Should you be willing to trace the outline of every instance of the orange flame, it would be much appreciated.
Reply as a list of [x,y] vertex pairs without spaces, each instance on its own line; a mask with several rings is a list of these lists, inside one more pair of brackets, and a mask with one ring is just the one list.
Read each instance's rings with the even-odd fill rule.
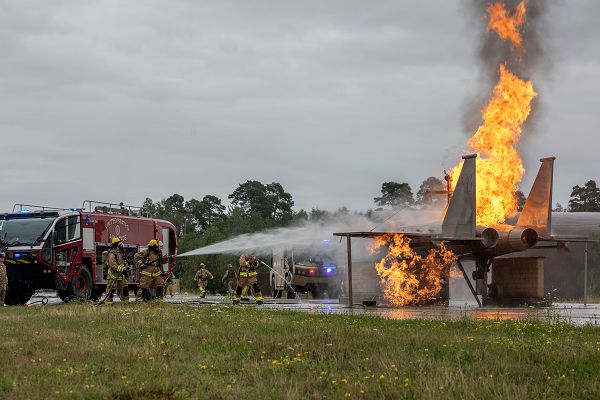
[[413,251],[410,246],[411,239],[401,234],[391,233],[383,236],[376,237],[369,250],[374,253],[381,247],[388,246],[388,252],[375,267],[383,285],[384,296],[393,305],[398,306],[422,304],[435,300],[439,296],[442,286],[442,281],[448,276],[448,267],[456,261],[457,257],[442,244],[429,250],[425,256],[421,256]]
[[[505,222],[506,219],[515,215],[517,211],[517,201],[515,194],[522,179],[524,172],[523,162],[515,146],[519,143],[522,130],[522,125],[528,117],[531,111],[531,102],[537,95],[531,82],[522,80],[500,65],[500,78],[493,90],[493,96],[482,112],[483,123],[469,141],[469,146],[481,155],[477,163],[477,224],[487,226]],[[452,187],[455,187],[462,165],[453,168],[452,175]]]
[[503,3],[497,2],[488,6],[487,10],[489,17],[488,30],[492,29],[504,40],[509,40],[517,49],[521,50],[523,45],[523,40],[519,31],[525,21],[526,5],[526,0],[523,0],[517,7],[513,15],[510,17]]

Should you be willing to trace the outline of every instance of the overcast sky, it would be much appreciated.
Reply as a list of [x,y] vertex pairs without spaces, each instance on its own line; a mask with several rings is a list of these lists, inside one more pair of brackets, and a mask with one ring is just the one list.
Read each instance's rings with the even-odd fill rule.
[[[384,181],[409,181],[415,193],[423,179],[457,163],[470,135],[462,127],[465,99],[477,86],[479,67],[475,53],[480,27],[462,1],[241,1],[110,0],[102,1],[3,0],[0,4],[0,123],[2,138],[0,165],[1,210],[8,210],[17,202],[77,207],[87,198],[139,204],[147,197],[157,200],[177,192],[187,198],[214,194],[225,200],[238,184],[249,179],[280,182],[294,197],[296,209],[316,207],[334,209],[343,205],[356,210],[368,210]],[[593,0],[556,1],[546,16],[545,50],[552,63],[552,74],[534,78],[541,105],[536,132],[524,132],[523,152],[528,173],[522,187],[527,193],[542,156],[556,155],[555,199],[566,204],[572,186],[588,179],[600,180],[600,23],[600,2]]]

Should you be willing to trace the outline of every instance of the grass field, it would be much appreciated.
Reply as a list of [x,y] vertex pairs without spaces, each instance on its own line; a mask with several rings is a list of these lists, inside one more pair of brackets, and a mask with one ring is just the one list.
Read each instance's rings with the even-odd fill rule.
[[174,398],[256,399],[277,398],[382,398],[467,399],[600,398],[600,328],[531,322],[481,321],[462,320],[454,322],[423,320],[397,321],[368,317],[311,315],[291,312],[259,311],[252,308],[174,306],[166,304],[95,306],[74,304],[61,307],[0,308],[0,397],[14,399],[66,398],[129,399]]

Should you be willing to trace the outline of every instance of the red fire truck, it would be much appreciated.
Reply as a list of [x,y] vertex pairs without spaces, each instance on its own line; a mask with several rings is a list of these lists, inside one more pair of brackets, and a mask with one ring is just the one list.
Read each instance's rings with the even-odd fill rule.
[[[65,209],[17,204],[11,213],[0,214],[0,237],[7,247],[6,263],[9,283],[5,302],[12,305],[25,304],[38,289],[56,289],[61,299],[98,299],[106,289],[105,269],[102,263],[102,253],[109,249],[112,237],[119,236],[124,240],[126,259],[132,260],[135,253],[146,248],[152,238],[163,242],[163,253],[172,256],[163,266],[164,277],[168,275],[174,266],[177,249],[177,239],[174,225],[166,221],[145,217],[142,208],[118,204],[98,202],[87,200],[80,209]],[[131,270],[128,278],[130,286],[136,293],[139,280],[139,270]]]

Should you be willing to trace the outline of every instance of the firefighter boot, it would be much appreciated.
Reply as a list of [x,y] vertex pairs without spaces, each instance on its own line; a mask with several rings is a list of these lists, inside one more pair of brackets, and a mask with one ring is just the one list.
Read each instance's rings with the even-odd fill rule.
[[126,286],[122,288],[120,292],[120,299],[122,303],[129,303],[129,291],[128,286]]
[[249,303],[250,297],[249,299],[248,292],[249,288],[248,286],[244,286],[241,293],[241,301],[248,301]]
[[257,293],[255,297],[256,303],[256,305],[263,305],[264,303],[264,299],[261,293],[259,293],[261,292]]
[[235,305],[239,305],[241,300],[243,290],[242,287],[238,286],[236,290],[235,296],[233,299],[233,304]]
[[106,293],[106,300],[103,302],[108,305],[112,305],[113,303],[113,298],[115,291],[113,290],[111,290]]
[[164,288],[163,286],[160,286],[156,287],[156,297],[157,301],[163,301],[164,297]]
[[141,302],[150,300],[151,295],[149,289],[143,288],[139,288],[136,297],[136,302]]

